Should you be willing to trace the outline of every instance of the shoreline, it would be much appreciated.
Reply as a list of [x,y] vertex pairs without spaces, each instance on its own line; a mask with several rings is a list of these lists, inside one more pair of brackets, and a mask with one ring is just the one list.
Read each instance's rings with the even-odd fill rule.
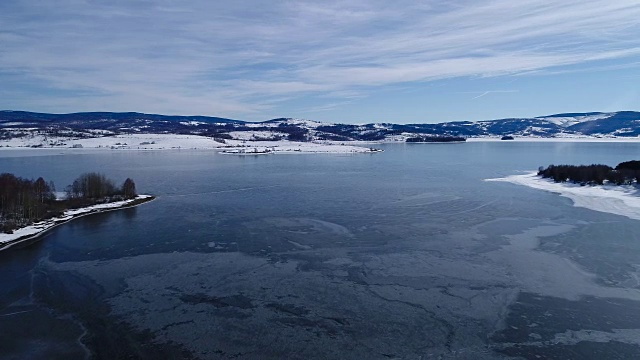
[[121,134],[117,135],[85,138],[46,138],[42,135],[31,136],[0,140],[0,150],[31,150],[35,152],[39,150],[52,150],[67,153],[72,153],[86,151],[116,151],[120,150],[133,151],[180,150],[205,150],[217,152],[258,148],[266,148],[271,149],[273,153],[311,153],[334,154],[372,153],[377,151],[372,151],[361,142],[353,141],[348,142],[314,141],[303,142],[284,140],[260,140],[220,139],[199,135],[167,134]]
[[640,138],[636,137],[601,137],[603,138],[595,137],[520,137],[514,136],[514,140],[503,140],[499,137],[473,137],[467,138],[467,142],[502,142],[506,143],[519,142],[581,142],[587,143],[598,142],[627,143],[640,142]]
[[623,216],[635,220],[640,220],[640,187],[633,185],[589,185],[581,186],[580,184],[568,183],[556,183],[552,180],[539,177],[536,172],[529,172],[525,174],[513,175],[500,178],[486,179],[483,181],[490,182],[505,182],[554,193],[572,200],[574,207],[581,207],[596,211]]
[[[373,153],[379,151],[371,151],[370,145],[403,144],[411,144],[402,139],[389,138],[382,140],[373,141],[351,140],[347,141],[325,140],[317,140],[302,142],[284,140],[260,140],[220,139],[199,135],[169,134],[121,134],[86,138],[61,137],[47,138],[42,135],[38,135],[0,140],[0,152],[7,149],[7,153],[18,150],[32,151],[35,153],[39,150],[60,151],[60,153],[75,153],[101,151],[123,151],[206,150],[219,152],[257,148],[262,149],[269,148],[274,153],[321,153],[330,154]],[[544,143],[640,143],[640,137],[588,137],[584,136],[566,137],[528,137],[514,136],[514,140],[503,140],[499,137],[467,137],[464,142],[424,142],[431,143],[511,142]]]
[[466,143],[467,140],[462,140],[458,141],[426,141],[418,142],[419,141],[412,142],[414,141],[410,142],[405,141],[404,143],[407,144],[459,144]]
[[153,201],[157,197],[150,195],[139,195],[133,199],[94,205],[82,208],[65,210],[62,216],[41,221],[15,230],[12,234],[0,233],[0,251],[6,250],[16,245],[29,241],[36,240],[51,230],[61,225],[71,221],[85,216],[136,207],[143,204]]

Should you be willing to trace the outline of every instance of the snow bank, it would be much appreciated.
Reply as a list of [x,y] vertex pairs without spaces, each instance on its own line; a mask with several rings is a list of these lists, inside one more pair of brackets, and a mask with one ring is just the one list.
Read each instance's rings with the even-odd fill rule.
[[539,177],[536,172],[525,174],[508,176],[503,178],[487,179],[484,181],[498,181],[507,182],[556,193],[567,198],[571,199],[576,207],[582,207],[601,212],[609,213],[624,216],[633,219],[640,220],[640,193],[637,187],[631,185],[621,186],[610,185],[594,186],[580,186],[579,184],[567,183],[556,183],[552,180]]
[[58,225],[74,218],[93,213],[107,211],[126,206],[138,200],[148,199],[152,197],[151,195],[138,195],[136,198],[128,200],[114,202],[103,204],[99,204],[83,208],[68,210],[64,212],[62,216],[35,223],[29,226],[18,229],[11,234],[0,233],[0,251],[10,246],[8,243],[10,243],[20,239],[27,240],[35,237],[40,234],[53,228]]

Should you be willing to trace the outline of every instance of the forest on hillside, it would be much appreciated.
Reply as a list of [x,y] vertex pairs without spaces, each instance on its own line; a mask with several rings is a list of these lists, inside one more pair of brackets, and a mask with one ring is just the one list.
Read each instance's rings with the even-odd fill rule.
[[10,173],[0,174],[0,231],[10,233],[14,230],[42,220],[61,215],[65,210],[83,207],[97,204],[136,198],[137,194],[134,181],[128,177],[120,187],[102,174],[92,172],[83,174],[73,181],[66,189],[66,195],[61,199],[57,199],[55,186],[52,181],[47,182],[44,178],[40,177],[35,180],[18,177]]

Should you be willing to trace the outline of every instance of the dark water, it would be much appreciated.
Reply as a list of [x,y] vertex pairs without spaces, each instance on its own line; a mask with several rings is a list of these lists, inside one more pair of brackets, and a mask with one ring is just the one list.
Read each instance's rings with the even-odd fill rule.
[[572,206],[571,200],[549,193],[509,184],[483,181],[554,163],[615,163],[640,157],[640,143],[492,143],[387,145],[384,153],[363,155],[277,155],[257,157],[226,156],[207,151],[110,152],[0,151],[0,171],[54,180],[60,190],[82,172],[99,171],[119,181],[132,176],[141,192],[159,195],[157,200],[134,209],[85,217],[57,228],[32,245],[0,253],[0,356],[4,358],[204,358],[273,359],[342,358],[367,359],[408,358],[493,359],[515,357],[534,359],[627,359],[640,357],[640,221]]

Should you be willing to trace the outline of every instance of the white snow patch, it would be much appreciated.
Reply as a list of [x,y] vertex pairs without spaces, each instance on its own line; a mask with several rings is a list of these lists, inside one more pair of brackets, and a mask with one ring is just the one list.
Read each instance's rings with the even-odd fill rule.
[[281,124],[296,125],[304,127],[308,129],[314,129],[320,126],[327,125],[333,125],[330,123],[324,123],[316,121],[303,119],[283,119],[281,120],[273,121],[269,122],[249,123],[244,124],[244,126],[249,127],[277,127],[281,125]]
[[178,123],[187,126],[194,126],[203,125],[207,124],[205,122],[193,121],[183,121]]
[[91,134],[106,135],[110,135],[114,134],[114,132],[109,130],[101,129],[87,129],[84,131],[91,133]]
[[242,125],[250,128],[261,127],[278,127],[280,123],[246,123]]
[[17,122],[7,122],[0,124],[2,127],[19,126],[24,125],[31,124],[33,123]]
[[314,129],[320,126],[327,125],[331,125],[333,124],[319,122],[317,121],[302,119],[289,119],[284,123],[296,125],[308,128],[309,129]]
[[538,117],[537,119],[545,120],[560,126],[563,127],[568,127],[579,123],[597,120],[606,118],[611,117],[615,113],[602,113],[600,114],[590,115],[586,116],[566,117]]
[[281,139],[285,138],[289,135],[281,132],[273,131],[233,131],[228,133],[233,139],[242,140],[268,139],[273,138],[277,138]]

